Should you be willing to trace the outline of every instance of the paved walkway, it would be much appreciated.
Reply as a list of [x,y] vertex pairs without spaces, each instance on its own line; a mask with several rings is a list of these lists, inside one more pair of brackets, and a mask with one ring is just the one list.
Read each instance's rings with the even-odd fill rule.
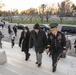
[[43,56],[42,65],[39,69],[35,63],[36,61],[35,56],[36,58],[34,50],[32,50],[34,49],[30,50],[31,56],[29,60],[27,61],[23,60],[25,59],[24,56],[25,56],[23,52],[22,54],[20,47],[19,49],[18,45],[15,45],[14,48],[11,48],[11,44],[6,42],[3,42],[3,49],[1,50],[5,50],[7,57],[7,63],[3,64],[5,65],[0,65],[0,74],[3,75],[76,75],[76,58],[74,57],[68,56],[64,59],[60,59],[60,60],[58,64],[57,71],[54,73],[52,73],[52,68],[51,63],[52,65],[51,57],[49,57],[46,53],[45,51],[43,54]]

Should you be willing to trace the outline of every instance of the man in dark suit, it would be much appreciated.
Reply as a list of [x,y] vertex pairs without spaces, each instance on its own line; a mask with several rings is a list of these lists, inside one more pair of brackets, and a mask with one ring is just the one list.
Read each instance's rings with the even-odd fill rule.
[[64,54],[66,51],[66,40],[64,34],[63,34],[57,30],[58,23],[57,25],[57,23],[53,23],[51,24],[50,25],[50,31],[51,31],[48,37],[48,42],[46,52],[48,53],[49,50],[51,50],[52,58],[52,68],[53,66],[52,72],[55,72],[56,71],[57,63],[60,58],[63,52]]
[[29,43],[29,48],[32,48],[34,45],[36,54],[36,61],[37,59],[36,64],[38,64],[38,67],[40,67],[42,63],[42,54],[44,51],[46,47],[47,43],[47,39],[46,35],[44,31],[40,30],[39,24],[38,23],[34,25],[34,30],[31,31]]

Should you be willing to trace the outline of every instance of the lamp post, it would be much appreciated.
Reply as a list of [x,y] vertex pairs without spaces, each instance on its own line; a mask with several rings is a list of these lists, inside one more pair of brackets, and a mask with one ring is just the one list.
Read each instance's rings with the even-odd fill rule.
[[43,4],[41,5],[42,11],[42,24],[43,22],[44,14],[44,10],[46,6],[47,5]]

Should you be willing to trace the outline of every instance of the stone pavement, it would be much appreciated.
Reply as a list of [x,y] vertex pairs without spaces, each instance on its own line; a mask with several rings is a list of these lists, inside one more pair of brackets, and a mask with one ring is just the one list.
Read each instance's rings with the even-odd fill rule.
[[35,53],[33,49],[31,50],[30,51],[31,56],[29,60],[27,61],[23,60],[25,59],[25,56],[23,52],[21,52],[21,48],[17,47],[19,46],[15,44],[14,48],[11,48],[11,44],[7,42],[2,42],[3,44],[3,46],[2,51],[3,49],[6,53],[7,57],[7,63],[6,63],[2,65],[0,65],[0,75],[76,75],[76,57],[69,56],[67,55],[68,56],[64,59],[60,59],[60,61],[58,63],[57,71],[54,73],[52,73],[52,65],[51,67],[52,64],[51,57],[49,57],[46,53],[45,51],[43,54],[42,66],[40,68],[38,67],[37,66],[35,63],[36,62]]

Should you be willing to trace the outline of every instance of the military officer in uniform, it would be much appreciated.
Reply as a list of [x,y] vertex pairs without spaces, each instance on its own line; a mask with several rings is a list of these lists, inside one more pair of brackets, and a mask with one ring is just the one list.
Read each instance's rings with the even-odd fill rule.
[[50,25],[50,33],[48,37],[48,40],[46,52],[48,53],[49,50],[51,50],[52,56],[52,68],[53,66],[52,72],[55,72],[56,70],[57,65],[58,61],[59,60],[61,55],[63,55],[61,54],[66,52],[66,42],[65,35],[63,34],[59,31],[57,29],[58,24],[57,23],[53,23],[51,24]]

